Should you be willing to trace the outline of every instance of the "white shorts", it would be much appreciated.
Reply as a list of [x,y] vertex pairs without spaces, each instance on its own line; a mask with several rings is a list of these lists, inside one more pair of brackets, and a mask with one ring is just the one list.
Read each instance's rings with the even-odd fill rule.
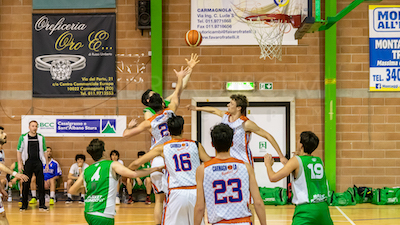
[[[194,209],[196,202],[197,189],[174,189],[170,190],[167,198],[165,207],[164,207],[162,223],[164,225],[194,225]],[[201,222],[204,224],[204,221]]]
[[[163,169],[164,173],[158,172],[153,172],[150,176],[152,183],[154,194],[167,193],[168,189],[168,185],[165,173],[165,169],[164,171]],[[153,159],[151,163],[151,168],[162,166],[164,166],[165,165],[163,157],[159,156]]]

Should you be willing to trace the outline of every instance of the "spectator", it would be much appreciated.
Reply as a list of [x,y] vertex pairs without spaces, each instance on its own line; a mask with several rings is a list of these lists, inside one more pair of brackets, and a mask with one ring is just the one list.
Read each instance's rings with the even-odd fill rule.
[[[85,162],[86,158],[85,155],[81,154],[77,154],[75,158],[76,163],[73,164],[70,168],[70,170],[68,176],[67,186],[68,198],[66,202],[67,204],[72,203],[72,196],[69,192],[70,187],[71,187],[78,178],[84,171],[89,165],[86,163]],[[84,193],[81,193],[81,199],[79,203],[84,203]]]
[[[116,204],[120,204],[120,192],[119,194],[121,187],[121,180],[123,184],[122,191],[127,185],[126,178],[120,178],[118,182],[118,186],[119,188],[117,192],[116,199]],[[112,150],[110,154],[110,159],[113,161],[117,161],[123,165],[124,165],[124,163],[120,158],[120,153],[116,150]]]
[[[6,175],[8,182],[8,202],[11,202],[12,200],[12,190],[18,190],[20,193],[20,199],[19,203],[21,207],[22,203],[22,187],[20,184],[19,179],[11,175]],[[16,172],[18,172],[18,162],[14,162],[10,167],[10,169]]]
[[[139,177],[132,179],[127,179],[127,188],[129,196],[128,200],[128,204],[134,203],[133,202],[132,191],[135,190],[141,190],[145,189],[146,191],[147,197],[145,203],[146,204],[151,204],[150,197],[150,196],[152,189],[152,183],[150,177],[150,175],[143,177]],[[151,168],[151,163],[149,162],[147,162],[143,164],[136,170]],[[145,151],[139,151],[137,155],[138,157],[139,158],[146,154]]]

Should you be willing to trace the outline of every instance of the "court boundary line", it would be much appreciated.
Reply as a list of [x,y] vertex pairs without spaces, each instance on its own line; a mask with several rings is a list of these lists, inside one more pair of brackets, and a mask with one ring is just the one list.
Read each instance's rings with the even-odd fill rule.
[[341,211],[341,213],[352,225],[356,225],[342,210],[337,206],[334,207],[337,209],[340,213]]

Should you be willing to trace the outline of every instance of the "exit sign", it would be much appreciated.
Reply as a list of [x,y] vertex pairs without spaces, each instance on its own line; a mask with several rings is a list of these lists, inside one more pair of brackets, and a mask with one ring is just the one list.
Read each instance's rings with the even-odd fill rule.
[[259,83],[259,90],[272,90],[273,88],[273,83],[271,82],[269,83]]

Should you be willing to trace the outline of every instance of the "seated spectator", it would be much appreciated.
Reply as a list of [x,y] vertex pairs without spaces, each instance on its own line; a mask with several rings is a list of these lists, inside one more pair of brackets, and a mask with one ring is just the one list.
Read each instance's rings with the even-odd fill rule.
[[[49,190],[50,188],[50,199],[49,204],[54,206],[55,198],[56,182],[58,178],[62,175],[62,172],[58,162],[52,158],[52,151],[51,147],[47,147],[45,154],[46,161],[46,165],[43,165],[44,183],[45,190]],[[32,177],[31,188],[32,194],[32,198],[34,198],[33,193],[33,191],[36,191],[36,185],[32,185],[32,184],[36,184],[36,177]]]
[[[120,192],[121,182],[122,182],[123,190],[125,186],[126,188],[126,181],[127,179],[123,177],[122,176],[119,180],[118,187],[119,189],[117,193],[116,200],[116,204],[120,204],[120,196],[121,196],[119,192]],[[124,163],[120,158],[120,153],[116,150],[112,150],[110,154],[110,159],[113,161],[117,161],[123,165],[124,165]]]
[[[145,203],[146,204],[151,204],[150,197],[150,196],[152,189],[152,183],[150,177],[150,175],[147,176],[138,178],[130,179],[127,180],[127,188],[129,196],[128,203],[129,204],[133,203],[132,191],[135,190],[146,190],[147,197]],[[140,166],[137,170],[151,168],[151,164],[150,162],[146,162],[146,163]],[[145,155],[145,151],[139,151],[137,155],[138,157],[139,158]]]
[[[8,181],[8,202],[11,202],[12,200],[12,190],[18,190],[20,193],[20,198],[19,205],[22,205],[22,185],[20,185],[19,180],[19,179],[11,175],[7,174],[6,177]],[[14,162],[10,167],[10,169],[18,173],[18,162]]]
[[[77,154],[75,158],[76,162],[70,168],[70,170],[68,176],[67,186],[68,198],[66,202],[67,204],[72,203],[72,195],[68,193],[70,188],[78,178],[84,171],[89,165],[86,163],[85,162],[86,158],[85,155],[81,154]],[[81,193],[81,198],[79,202],[80,203],[84,203],[84,193]]]

